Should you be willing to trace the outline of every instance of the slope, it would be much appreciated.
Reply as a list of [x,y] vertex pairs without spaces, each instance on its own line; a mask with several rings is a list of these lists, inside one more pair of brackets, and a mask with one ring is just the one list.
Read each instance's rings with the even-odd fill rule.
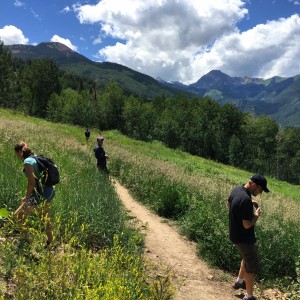
[[250,112],[259,115],[265,114],[276,120],[281,126],[299,126],[299,115],[298,111],[300,104],[300,98],[299,94],[300,84],[299,75],[288,78],[284,78],[276,76],[266,80],[260,78],[240,77],[232,77],[218,70],[213,70],[203,76],[196,82],[189,85],[185,85],[177,83],[172,83],[161,81],[165,85],[175,87],[195,94],[201,97],[207,96],[222,104],[229,103],[234,103],[241,111]]
[[[128,214],[134,218],[145,235],[145,255],[158,269],[158,274],[163,273],[167,267],[171,270],[171,281],[176,290],[174,300],[215,300],[222,299],[226,300],[243,298],[243,290],[233,290],[231,286],[235,279],[235,276],[229,274],[208,266],[206,262],[197,257],[197,247],[195,243],[182,236],[172,222],[163,218],[159,217],[137,202],[130,194],[127,189],[114,180],[114,184],[117,192],[125,207],[128,211]],[[269,300],[286,299],[284,295],[277,289],[271,289],[261,290],[256,286],[256,294],[260,294],[260,299]]]
[[25,59],[49,58],[55,61],[61,67],[77,74],[95,80],[100,85],[105,85],[108,81],[113,80],[128,93],[139,95],[147,99],[153,98],[158,95],[172,96],[183,92],[171,87],[166,87],[151,77],[147,75],[135,71],[125,66],[119,64],[107,62],[95,62],[90,60],[60,43],[54,42],[45,42],[35,46],[27,45],[16,45],[4,46],[11,50],[13,57]]
[[[233,184],[240,183],[244,178],[248,178],[249,174],[243,171],[189,155],[180,151],[176,151],[165,148],[159,143],[145,143],[129,139],[115,132],[105,132],[107,150],[111,158],[109,165],[113,173],[131,188],[134,193],[144,197],[148,195],[144,185],[140,184],[140,179],[146,178],[145,185],[149,186],[153,192],[152,196],[156,195],[160,197],[164,196],[160,191],[161,186],[166,195],[165,200],[170,199],[176,201],[176,192],[179,191],[186,199],[193,202],[197,200],[189,194],[194,190],[201,190],[201,197],[208,202],[213,202],[216,211],[214,194],[221,195],[220,199],[223,208],[225,197]],[[142,213],[137,212],[134,207],[137,204],[132,202],[133,206],[127,206],[133,215],[141,221],[143,225],[149,224],[146,234],[152,239],[146,251],[150,258],[156,259],[158,263],[162,262],[168,266],[174,267],[175,273],[175,280],[180,288],[177,299],[198,299],[196,298],[182,298],[186,295],[192,295],[198,291],[207,292],[208,297],[219,297],[217,298],[198,298],[201,299],[219,299],[222,292],[227,298],[232,277],[228,274],[227,283],[223,284],[219,282],[220,277],[211,278],[217,272],[207,269],[205,265],[195,257],[196,248],[194,244],[179,236],[177,230],[171,229],[163,223],[174,223],[155,216],[141,206],[137,209]],[[274,180],[269,180],[273,195],[267,198],[261,199],[266,215],[264,222],[268,222],[268,214],[271,219],[278,202],[286,218],[297,218],[298,207],[292,198],[299,199],[299,186],[293,186]],[[62,146],[73,149],[75,141],[76,152],[87,153],[91,158],[88,162],[92,162],[92,152],[93,144],[79,146],[80,141],[84,144],[84,129],[56,124],[55,128],[58,133],[71,138]],[[272,240],[272,232],[268,231],[267,247],[274,246],[274,240]],[[128,195],[124,189],[118,187],[120,197],[124,200]],[[16,120],[18,115],[6,113],[8,118]],[[212,217],[209,211],[205,211],[204,220]],[[99,134],[95,128],[92,132],[92,140]],[[20,116],[25,121],[30,125],[30,117]],[[189,186],[188,194],[184,195],[186,191],[181,183]],[[276,240],[280,238],[280,230],[276,228]],[[150,206],[155,205],[156,198],[151,198]],[[51,133],[51,142],[56,142],[54,133]],[[36,140],[36,145],[40,146],[44,139]],[[154,177],[161,185],[152,185]],[[275,297],[268,296],[263,299],[280,299]],[[271,247],[271,252],[276,252],[276,247]],[[285,258],[289,249],[284,249]],[[210,236],[211,232],[207,231],[205,236]],[[226,238],[222,235],[222,239],[227,244]],[[170,186],[168,181],[170,177],[172,181]],[[288,240],[290,247],[293,240]],[[133,169],[129,164],[136,165]],[[15,134],[10,139],[16,139]],[[213,238],[217,241],[220,236]],[[295,215],[288,215],[291,211]],[[16,132],[20,135],[20,129]],[[197,216],[201,219],[201,213]],[[283,238],[288,239],[287,234]],[[145,205],[150,205],[146,201]],[[69,194],[73,197],[73,193]]]

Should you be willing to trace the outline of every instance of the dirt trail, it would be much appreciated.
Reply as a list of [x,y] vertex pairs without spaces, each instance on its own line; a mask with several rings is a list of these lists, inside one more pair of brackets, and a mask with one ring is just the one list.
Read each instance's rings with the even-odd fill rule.
[[208,267],[206,263],[199,259],[196,255],[196,244],[189,241],[180,235],[175,227],[168,224],[161,218],[151,212],[132,198],[128,191],[117,182],[114,183],[117,192],[124,205],[128,210],[130,215],[141,221],[145,229],[145,239],[146,255],[153,263],[171,267],[174,273],[172,280],[177,289],[174,300],[192,300],[237,299],[241,297],[240,291],[230,291],[230,283],[223,283],[217,280],[216,271]]

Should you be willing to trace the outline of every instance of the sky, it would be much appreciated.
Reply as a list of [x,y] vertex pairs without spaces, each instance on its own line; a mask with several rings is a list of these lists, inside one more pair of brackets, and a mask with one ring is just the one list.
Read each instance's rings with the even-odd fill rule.
[[36,45],[42,42],[60,42],[95,62],[108,61],[124,65],[142,73],[169,81],[177,81],[187,84],[193,83],[212,70],[220,70],[230,76],[268,78],[275,76],[288,77],[300,74],[300,0],[76,0],[0,0],[0,38],[5,45],[18,44]]

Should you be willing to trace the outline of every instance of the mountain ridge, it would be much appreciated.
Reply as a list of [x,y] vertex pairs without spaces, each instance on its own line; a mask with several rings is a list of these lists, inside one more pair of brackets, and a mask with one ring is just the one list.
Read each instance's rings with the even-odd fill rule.
[[293,126],[300,127],[300,74],[293,77],[285,77],[275,76],[268,79],[246,77],[232,77],[218,70],[212,70],[200,78],[197,82],[187,85],[162,81],[163,84],[194,93],[201,97],[207,96],[222,104],[231,103],[235,105],[243,111],[260,115],[264,114],[276,120],[281,126]]
[[61,67],[84,77],[94,79],[97,83],[105,85],[108,81],[112,80],[116,81],[119,86],[127,92],[141,96],[147,99],[154,97],[159,94],[163,94],[167,96],[174,96],[183,91],[174,89],[174,87],[166,87],[150,76],[133,70],[120,64],[108,62],[95,62],[72,50],[63,44],[56,42],[44,42],[35,46],[29,45],[10,45],[6,46],[12,53],[13,57],[17,57],[25,60],[32,59],[50,58],[54,61]]
[[128,67],[116,63],[108,62],[95,62],[72,50],[63,44],[55,42],[44,42],[35,46],[27,45],[14,45],[6,46],[12,51],[12,55],[23,59],[52,58],[58,65],[81,76],[94,79],[99,84],[105,84],[110,80],[116,81],[119,86],[127,92],[149,99],[159,95],[163,95],[172,97],[181,93],[184,93],[190,96],[209,97],[221,104],[231,103],[235,105],[243,111],[260,115],[264,114],[274,119],[282,126],[293,126],[300,127],[300,75],[284,78],[286,77],[275,76],[268,79],[256,78],[252,78],[248,76],[240,77],[232,77],[219,70],[212,70],[200,78],[194,83],[187,85],[177,81],[173,82],[164,80],[160,78],[155,79],[148,75],[133,70]]

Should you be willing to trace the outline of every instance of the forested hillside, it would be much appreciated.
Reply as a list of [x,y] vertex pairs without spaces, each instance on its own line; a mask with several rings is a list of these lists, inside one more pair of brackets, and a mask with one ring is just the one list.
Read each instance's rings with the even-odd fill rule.
[[99,86],[93,80],[80,77],[68,71],[60,69],[56,63],[48,59],[40,59],[29,61],[23,61],[12,57],[10,53],[0,43],[0,60],[1,64],[0,81],[0,106],[20,111],[30,115],[46,118],[52,121],[79,125],[85,127],[96,127],[101,130],[112,129],[117,129],[130,137],[146,141],[159,140],[169,147],[183,150],[192,154],[241,168],[247,170],[260,173],[300,185],[300,128],[282,128],[273,120],[265,116],[256,117],[250,114],[241,112],[238,108],[230,104],[222,105],[208,98],[195,97],[191,99],[183,95],[175,97],[157,96],[147,101],[139,96],[126,93],[114,82]]
[[257,115],[266,115],[277,121],[281,126],[286,127],[291,126],[300,127],[300,117],[299,110],[300,98],[299,94],[300,88],[300,75],[292,77],[286,78],[276,76],[268,79],[244,77],[231,77],[218,70],[213,70],[200,78],[197,82],[187,85],[161,81],[164,85],[177,88],[185,91],[189,91],[201,97],[207,96],[221,104],[231,103],[238,107],[241,111],[254,113]]
[[25,60],[44,59],[46,58],[51,59],[56,63],[64,70],[71,72],[79,76],[94,80],[98,86],[103,86],[112,78],[126,93],[138,95],[148,99],[158,94],[164,94],[168,96],[173,96],[181,92],[178,90],[171,87],[166,87],[153,78],[145,74],[133,70],[125,66],[116,63],[106,62],[98,62],[92,61],[80,54],[72,50],[63,44],[56,42],[44,42],[35,46],[31,45],[8,45],[4,47],[11,51],[14,58],[19,58]]
[[285,127],[291,126],[300,127],[300,109],[299,111],[300,99],[299,93],[300,87],[300,75],[286,78],[277,76],[267,79],[246,77],[232,77],[218,70],[213,70],[204,75],[197,81],[188,85],[178,82],[165,81],[160,78],[155,79],[150,76],[136,71],[120,64],[109,62],[95,62],[72,50],[65,45],[57,42],[44,42],[37,45],[7,45],[3,47],[11,51],[13,58],[17,58],[25,60],[46,59],[52,59],[58,66],[64,70],[94,81],[96,86],[103,87],[112,79],[127,94],[132,94],[148,100],[160,95],[164,95],[168,97],[175,97],[180,94],[184,94],[190,97],[208,97],[216,101],[222,105],[229,103],[233,104],[244,112],[252,113],[256,115],[266,115],[275,120],[280,126]]

